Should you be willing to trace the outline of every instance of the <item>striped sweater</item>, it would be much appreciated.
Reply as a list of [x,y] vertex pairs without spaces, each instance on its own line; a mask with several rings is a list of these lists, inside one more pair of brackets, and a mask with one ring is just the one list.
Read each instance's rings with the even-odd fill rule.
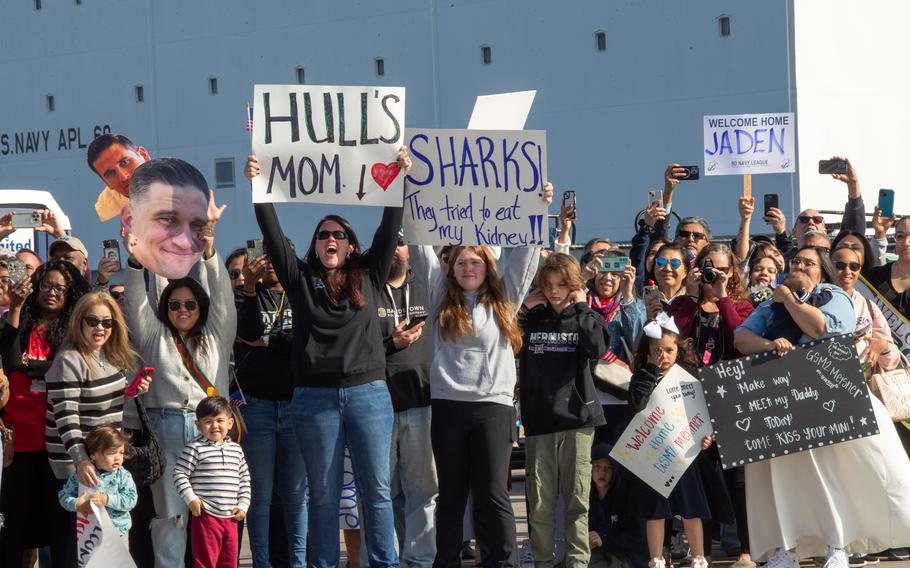
[[74,472],[76,464],[89,457],[84,444],[84,436],[95,426],[110,424],[121,428],[124,401],[123,392],[127,385],[126,375],[100,353],[93,360],[94,372],[87,364],[77,349],[67,345],[58,352],[46,376],[48,402],[45,429],[46,445],[52,469],[58,479],[65,480]]
[[234,509],[248,510],[251,498],[250,476],[243,451],[239,444],[226,439],[220,445],[200,435],[189,442],[175,465],[173,479],[179,494],[188,505],[197,498],[202,501],[202,509],[213,517],[224,518],[232,518]]

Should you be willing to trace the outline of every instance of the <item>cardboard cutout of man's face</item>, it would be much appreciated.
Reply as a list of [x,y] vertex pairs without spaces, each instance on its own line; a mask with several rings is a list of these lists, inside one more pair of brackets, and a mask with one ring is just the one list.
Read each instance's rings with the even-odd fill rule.
[[124,229],[135,237],[136,243],[133,248],[133,255],[139,263],[153,273],[169,279],[185,278],[193,265],[202,258],[204,243],[201,234],[208,221],[208,198],[202,190],[189,186],[173,186],[160,182],[153,182],[144,193],[131,198],[130,206],[124,210],[122,221]]
[[109,187],[125,197],[129,197],[129,184],[133,171],[142,164],[150,160],[149,154],[142,146],[134,150],[125,148],[122,144],[113,144],[100,154],[93,164],[93,169],[105,183]]

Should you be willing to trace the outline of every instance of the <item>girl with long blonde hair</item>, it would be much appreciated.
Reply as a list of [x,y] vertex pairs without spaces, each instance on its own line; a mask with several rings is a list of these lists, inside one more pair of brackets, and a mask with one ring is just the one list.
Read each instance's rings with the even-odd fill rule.
[[[439,496],[436,515],[437,568],[459,567],[462,542],[462,519],[469,491],[473,498],[477,538],[484,566],[512,565],[515,536],[515,524],[507,485],[511,444],[516,433],[513,400],[516,379],[515,356],[522,346],[522,333],[516,321],[517,312],[532,283],[540,256],[540,247],[532,246],[512,249],[505,262],[505,269],[501,277],[491,249],[481,246],[456,246],[449,250],[445,274],[431,246],[411,250],[412,269],[419,280],[427,286],[429,305],[427,324],[431,338],[431,359],[429,370],[432,415],[431,436],[439,483]],[[546,183],[543,197],[548,204],[552,199],[552,184]]]

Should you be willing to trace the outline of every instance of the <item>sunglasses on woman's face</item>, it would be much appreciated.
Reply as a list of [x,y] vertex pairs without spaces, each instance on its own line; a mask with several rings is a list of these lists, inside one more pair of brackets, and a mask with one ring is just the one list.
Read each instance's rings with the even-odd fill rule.
[[347,240],[348,236],[346,232],[342,230],[329,231],[327,230],[323,230],[318,232],[317,237],[318,240],[327,240],[330,236],[335,238],[337,240]]
[[119,291],[111,291],[109,294],[114,300],[118,300],[123,296],[123,292]]
[[114,323],[113,319],[109,318],[103,319],[93,315],[88,315],[83,317],[83,321],[88,327],[93,328],[97,327],[99,324],[105,329],[110,329],[113,327]]
[[851,271],[855,272],[859,271],[861,267],[861,263],[855,262],[835,261],[834,263],[836,270],[844,270],[849,267]]
[[233,279],[238,279],[241,275],[241,270],[237,269],[230,269],[228,273],[230,279],[235,280]]
[[178,311],[183,307],[188,311],[192,311],[196,310],[198,303],[194,300],[187,300],[182,302],[176,300],[172,300],[168,302],[168,309],[174,312]]
[[670,268],[674,270],[680,268],[682,264],[682,260],[678,258],[659,257],[655,261],[655,265],[660,268],[664,268],[669,264]]

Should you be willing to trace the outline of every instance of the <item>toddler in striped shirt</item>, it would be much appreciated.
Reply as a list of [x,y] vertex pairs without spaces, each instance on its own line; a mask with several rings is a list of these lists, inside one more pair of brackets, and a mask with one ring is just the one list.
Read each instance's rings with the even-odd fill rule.
[[178,492],[187,504],[192,515],[191,530],[192,549],[197,566],[236,566],[238,561],[238,522],[244,518],[249,507],[251,495],[250,477],[242,448],[228,437],[233,421],[229,402],[222,396],[212,396],[202,399],[196,409],[196,425],[201,434],[186,445],[174,469],[174,482]]

